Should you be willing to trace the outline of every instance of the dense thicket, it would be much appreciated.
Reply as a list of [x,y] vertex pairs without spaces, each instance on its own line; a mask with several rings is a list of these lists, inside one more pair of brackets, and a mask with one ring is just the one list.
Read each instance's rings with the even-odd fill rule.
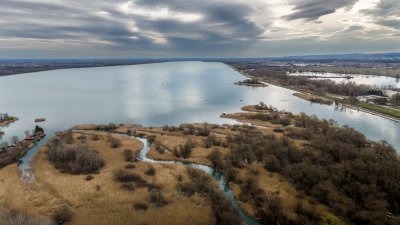
[[84,138],[79,138],[80,142],[75,143],[70,130],[65,132],[60,132],[48,142],[46,154],[50,162],[52,162],[57,169],[63,172],[66,172],[74,174],[90,173],[94,173],[98,171],[105,163],[103,159],[99,156],[98,151],[83,142],[87,140]]
[[[376,142],[368,141],[364,135],[349,127],[338,127],[334,121],[320,120],[303,114],[297,115],[272,113],[273,117],[262,114],[249,116],[272,121],[277,124],[280,120],[285,126],[289,120],[293,126],[285,129],[283,138],[277,138],[273,135],[266,135],[251,127],[241,126],[239,135],[233,135],[226,137],[232,152],[224,161],[216,152],[208,157],[216,167],[220,169],[234,182],[239,182],[246,192],[244,199],[252,199],[256,205],[266,205],[270,206],[272,201],[274,210],[278,210],[280,205],[273,195],[260,192],[251,179],[238,181],[233,168],[241,168],[253,163],[262,163],[268,171],[279,173],[295,186],[299,191],[330,207],[333,213],[347,223],[360,225],[371,224],[399,224],[400,204],[400,163],[399,158],[394,149],[386,141]],[[271,213],[271,209],[262,209],[258,213],[265,223],[274,224],[309,223],[320,223],[324,217],[308,210],[304,210],[300,204],[297,210],[298,216],[297,221],[289,221],[275,215],[285,215],[279,211],[274,212],[275,219],[271,222]],[[303,145],[296,144],[294,139],[306,140],[307,144]]]
[[190,196],[196,193],[200,194],[205,195],[210,198],[216,220],[216,224],[223,225],[237,225],[241,224],[241,220],[238,211],[234,208],[232,206],[231,202],[225,196],[221,191],[212,185],[210,185],[211,177],[198,169],[188,168],[188,173],[190,178],[190,182],[184,183],[179,183],[179,189],[181,193],[187,196]]

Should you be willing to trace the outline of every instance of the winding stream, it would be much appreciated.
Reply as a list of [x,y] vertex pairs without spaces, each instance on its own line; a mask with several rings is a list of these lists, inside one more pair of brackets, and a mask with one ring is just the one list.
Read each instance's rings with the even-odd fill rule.
[[186,162],[182,162],[174,160],[155,160],[147,157],[147,153],[151,150],[150,145],[145,138],[135,138],[143,143],[143,147],[140,153],[140,157],[141,161],[152,163],[171,164],[183,165],[191,167],[197,169],[201,170],[212,176],[218,183],[219,188],[222,190],[225,195],[231,202],[232,206],[239,211],[240,217],[245,224],[250,225],[262,225],[257,221],[249,216],[243,211],[239,208],[238,204],[235,199],[233,192],[228,183],[224,175],[210,167],[205,165],[194,163]]

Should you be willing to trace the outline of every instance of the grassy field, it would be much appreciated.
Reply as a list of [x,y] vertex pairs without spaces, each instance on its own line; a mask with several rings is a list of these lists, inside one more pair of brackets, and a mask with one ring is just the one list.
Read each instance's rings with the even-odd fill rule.
[[400,111],[386,107],[372,104],[370,104],[363,102],[354,102],[347,100],[342,100],[343,103],[358,107],[376,112],[393,117],[398,118],[400,119]]
[[[113,174],[115,170],[122,169],[129,164],[124,160],[123,153],[124,149],[130,149],[136,152],[140,150],[142,146],[141,142],[127,137],[114,136],[122,141],[122,145],[116,149],[110,147],[105,134],[98,133],[101,140],[95,141],[90,138],[87,139],[88,144],[98,150],[100,155],[107,162],[98,174],[91,174],[94,178],[88,181],[84,178],[88,175],[73,175],[59,172],[49,162],[45,154],[46,147],[42,147],[35,159],[33,165],[33,170],[36,180],[31,183],[24,183],[20,178],[18,167],[14,164],[0,170],[0,206],[18,210],[33,215],[51,215],[58,208],[65,206],[69,207],[73,213],[73,221],[67,224],[80,225],[121,225],[132,224],[136,225],[151,224],[215,224],[212,210],[209,201],[204,197],[197,195],[190,197],[182,196],[178,191],[177,187],[179,180],[184,181],[188,179],[186,167],[177,165],[165,165],[157,164],[153,165],[143,162],[135,162],[135,168],[130,171],[140,176],[149,183],[161,186],[161,192],[168,204],[162,207],[158,207],[149,202],[149,189],[137,187],[131,192],[122,188],[120,183],[113,180]],[[133,207],[135,203],[143,203],[149,206],[147,210],[138,210]],[[155,176],[151,176],[144,173],[152,166],[155,170]],[[90,137],[89,131],[85,131],[86,136]],[[79,134],[74,134],[75,139]]]
[[330,73],[334,73],[355,74],[372,75],[385,76],[393,77],[397,78],[400,77],[400,73],[398,70],[388,69],[363,68],[355,67],[346,67],[326,66],[319,66],[315,67],[297,67],[294,69],[300,72],[315,72]]

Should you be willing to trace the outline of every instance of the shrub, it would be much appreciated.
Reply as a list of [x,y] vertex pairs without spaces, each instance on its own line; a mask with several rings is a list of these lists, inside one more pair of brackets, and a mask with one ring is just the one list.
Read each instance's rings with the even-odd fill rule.
[[280,198],[277,194],[278,193],[270,193],[267,195],[266,202],[266,207],[264,210],[260,210],[257,214],[257,215],[263,223],[268,224],[287,224],[289,223],[287,217],[284,213],[282,200]]
[[133,207],[135,208],[133,209],[140,210],[146,211],[148,209],[148,205],[144,203],[135,203]]
[[155,142],[156,138],[156,136],[155,135],[151,135],[147,137],[147,140],[149,144],[151,144]]
[[63,207],[57,208],[54,212],[52,216],[52,217],[57,224],[61,225],[67,222],[73,221],[72,220],[72,216],[73,218],[72,212],[68,207],[64,206]]
[[193,182],[188,182],[186,183],[181,183],[178,185],[178,189],[181,194],[185,196],[189,197],[195,194],[196,192],[196,187]]
[[117,125],[112,123],[107,124],[109,125],[97,125],[95,128],[95,130],[108,131],[109,131],[113,130],[117,128]]
[[150,202],[154,204],[158,207],[161,207],[167,205],[168,203],[163,196],[161,190],[157,189],[153,189],[150,193]]
[[161,142],[159,141],[155,141],[154,143],[154,147],[160,154],[164,154],[165,152],[165,147],[161,145]]
[[125,169],[132,169],[136,168],[135,164],[131,164],[133,163],[127,165],[126,164]]
[[188,139],[182,147],[182,145],[176,146],[174,148],[173,152],[176,157],[183,158],[189,158],[191,154],[192,150],[192,149],[195,145],[195,144],[192,140]]
[[93,141],[98,141],[100,139],[98,134],[94,134],[91,136]]
[[220,225],[238,225],[242,223],[238,212],[237,209],[233,208],[231,203],[229,199],[226,198],[224,194],[220,191],[212,188],[209,194],[213,204],[212,205],[215,216],[217,220],[217,224]]
[[215,135],[213,135],[209,134],[204,140],[205,141],[203,141],[206,148],[209,148],[215,145],[215,146],[219,146],[221,143]]
[[132,162],[136,161],[135,155],[133,151],[130,149],[125,149],[123,153],[125,161]]
[[284,133],[285,130],[282,128],[274,128],[273,131],[279,133]]
[[214,168],[218,170],[222,170],[223,168],[223,163],[222,161],[220,152],[216,149],[214,149],[207,157],[212,163],[213,168]]
[[90,181],[90,180],[94,179],[94,176],[90,175],[87,175],[85,178],[86,181]]
[[85,144],[67,144],[65,140],[61,142],[59,139],[58,144],[54,143],[47,144],[48,148],[46,154],[50,162],[52,162],[58,170],[74,174],[91,173],[97,172],[100,168],[104,166],[105,162],[99,155],[97,151],[93,148]]
[[149,191],[154,190],[161,190],[162,189],[160,185],[153,183],[148,183],[147,186],[147,188]]
[[134,191],[135,189],[135,185],[132,183],[123,183],[121,186],[122,188],[128,191]]
[[122,144],[121,140],[118,139],[114,137],[112,137],[110,141],[110,147],[115,148],[117,148],[121,146]]
[[177,180],[179,181],[177,182],[182,182],[183,178],[181,174],[179,174]]
[[180,191],[186,195],[190,196],[197,192],[198,193],[203,194],[209,197],[212,203],[214,213],[217,220],[216,224],[231,225],[237,225],[241,224],[241,220],[238,211],[232,207],[230,200],[226,198],[222,192],[211,185],[210,184],[210,176],[202,171],[192,168],[188,168],[188,172],[191,182],[184,184],[179,184],[178,187]]
[[77,137],[77,138],[81,143],[85,143],[87,139],[87,136],[84,134],[82,134]]
[[145,173],[146,175],[153,176],[155,175],[156,171],[153,167],[150,167]]
[[147,180],[146,182],[143,178],[136,174],[128,172],[125,170],[120,169],[114,172],[114,180],[121,182],[132,182],[136,184],[136,185],[140,187],[144,187],[148,185]]

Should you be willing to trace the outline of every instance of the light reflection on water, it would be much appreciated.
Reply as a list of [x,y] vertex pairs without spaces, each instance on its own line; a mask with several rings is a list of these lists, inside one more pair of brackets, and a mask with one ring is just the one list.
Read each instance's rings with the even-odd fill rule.
[[[77,124],[88,123],[137,123],[149,126],[158,126],[166,124],[177,125],[186,122],[231,123],[235,121],[219,118],[222,112],[238,112],[243,105],[254,104],[263,101],[280,109],[297,113],[304,112],[308,114],[314,114],[321,118],[334,119],[340,123],[354,127],[365,134],[369,138],[375,140],[385,139],[400,150],[400,139],[396,137],[400,132],[400,123],[395,122],[365,113],[352,110],[339,111],[332,106],[313,104],[292,95],[293,91],[271,85],[265,88],[254,88],[234,85],[233,83],[245,78],[229,67],[221,63],[201,62],[173,62],[153,64],[58,70],[24,74],[4,77],[0,77],[0,112],[7,112],[11,115],[19,116],[20,120],[3,129],[6,133],[3,139],[8,141],[12,135],[16,135],[22,137],[25,130],[34,128],[34,118],[45,117],[47,121],[41,124],[49,135],[56,131],[63,130]],[[23,160],[28,161],[37,149],[33,149]]]

